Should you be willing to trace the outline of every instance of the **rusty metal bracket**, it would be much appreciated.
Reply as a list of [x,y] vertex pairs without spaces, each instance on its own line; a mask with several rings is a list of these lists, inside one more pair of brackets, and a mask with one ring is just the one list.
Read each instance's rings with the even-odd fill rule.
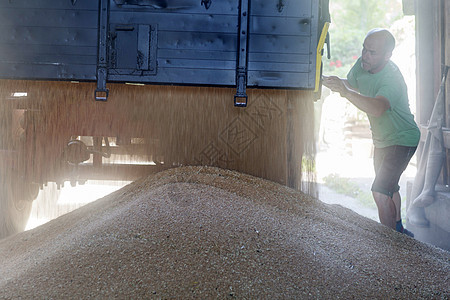
[[100,101],[107,101],[109,91],[106,87],[106,85],[108,74],[107,48],[108,46],[108,34],[109,12],[109,0],[100,0],[99,15],[98,43],[97,73],[97,88],[95,91],[95,100]]
[[239,13],[238,34],[239,38],[238,40],[236,78],[236,85],[237,89],[236,93],[234,97],[234,105],[240,107],[246,107],[248,98],[246,92],[248,72],[248,54],[249,20],[249,0],[240,0],[239,5]]

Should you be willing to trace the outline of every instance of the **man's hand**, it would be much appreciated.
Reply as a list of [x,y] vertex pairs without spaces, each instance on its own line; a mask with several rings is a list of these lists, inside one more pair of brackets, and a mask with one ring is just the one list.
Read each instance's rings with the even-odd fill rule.
[[346,79],[342,79],[336,76],[323,76],[323,84],[334,92],[338,92],[341,96],[346,98],[353,104],[358,108],[363,111],[370,115],[378,117],[382,115],[386,110],[390,108],[390,103],[388,99],[382,96],[370,97],[362,95],[357,91],[352,89],[352,88],[348,83]]
[[346,97],[349,91],[343,80],[336,76],[322,76],[323,82],[323,84],[334,92],[339,92],[342,97]]

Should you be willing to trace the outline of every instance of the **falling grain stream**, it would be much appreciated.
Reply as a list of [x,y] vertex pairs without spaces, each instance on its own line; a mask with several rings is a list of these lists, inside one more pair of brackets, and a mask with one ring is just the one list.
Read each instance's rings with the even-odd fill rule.
[[0,223],[2,237],[24,229],[32,202],[39,190],[50,184],[55,184],[59,187],[69,184],[76,186],[94,180],[131,181],[146,175],[177,166],[188,165],[206,165],[235,170],[271,180],[296,188],[300,188],[301,178],[301,162],[304,153],[311,154],[312,134],[312,93],[304,91],[266,90],[249,90],[249,106],[245,109],[233,107],[234,89],[203,87],[139,86],[120,84],[111,84],[108,102],[93,101],[95,87],[94,83],[1,80],[0,90],[2,118],[1,151],[3,199],[0,203],[4,221]]

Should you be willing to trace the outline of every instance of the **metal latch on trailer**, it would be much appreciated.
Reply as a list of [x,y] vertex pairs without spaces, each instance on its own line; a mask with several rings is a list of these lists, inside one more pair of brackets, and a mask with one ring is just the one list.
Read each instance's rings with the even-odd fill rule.
[[107,77],[108,72],[107,57],[107,47],[108,23],[109,5],[109,1],[105,0],[100,0],[99,25],[98,51],[97,72],[97,87],[95,91],[95,99],[99,101],[106,101],[109,95],[109,91],[106,87]]
[[246,91],[248,71],[248,50],[249,16],[249,0],[240,0],[239,6],[238,35],[237,62],[236,77],[236,83],[237,89],[236,93],[234,97],[234,105],[238,107],[246,107],[248,98]]

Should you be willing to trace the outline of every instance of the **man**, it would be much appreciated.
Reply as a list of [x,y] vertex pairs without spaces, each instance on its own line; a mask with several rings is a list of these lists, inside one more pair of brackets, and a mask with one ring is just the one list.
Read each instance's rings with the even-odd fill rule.
[[341,79],[335,76],[323,76],[323,84],[335,92],[339,92],[341,96],[346,98],[358,108],[367,114],[370,122],[374,147],[374,165],[376,176],[371,188],[373,196],[377,206],[380,222],[389,227],[413,237],[411,232],[403,228],[401,217],[401,201],[398,183],[401,175],[406,168],[417,147],[420,137],[420,132],[410,111],[407,93],[407,88],[402,75],[398,68],[390,59],[395,46],[395,38],[387,29],[373,29],[367,35],[363,44],[362,54],[348,74],[346,79]]

